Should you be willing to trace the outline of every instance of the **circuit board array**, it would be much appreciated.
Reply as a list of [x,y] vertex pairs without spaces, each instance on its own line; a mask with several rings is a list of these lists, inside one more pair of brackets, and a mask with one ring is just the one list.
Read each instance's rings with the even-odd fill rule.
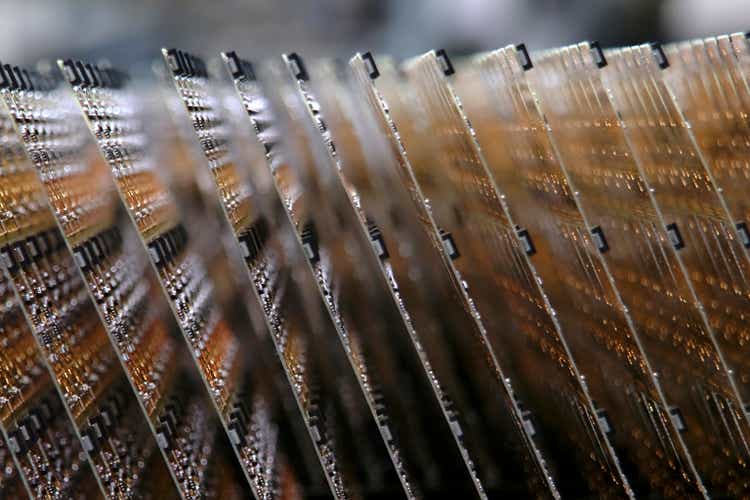
[[520,44],[456,58],[439,49],[402,61],[366,52],[348,60],[304,59],[298,52],[252,62],[236,51],[199,55],[175,48],[163,49],[150,80],[132,78],[126,68],[65,58],[41,71],[0,63],[0,498],[254,498],[259,500],[313,498],[743,498],[750,495],[750,220],[750,35],[740,33],[667,45],[653,44],[605,49],[594,41],[535,52]]

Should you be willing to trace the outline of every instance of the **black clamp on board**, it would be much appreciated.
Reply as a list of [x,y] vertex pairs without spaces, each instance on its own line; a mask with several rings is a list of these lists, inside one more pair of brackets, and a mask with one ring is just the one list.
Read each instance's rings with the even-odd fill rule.
[[605,435],[610,436],[614,433],[614,428],[608,413],[605,409],[601,408],[596,408],[596,417],[600,428]]
[[240,58],[235,51],[230,51],[222,54],[233,79],[245,79],[253,81],[256,79],[254,68],[251,62]]
[[365,64],[369,76],[372,80],[376,79],[381,75],[375,61],[374,57],[370,51],[360,55]]
[[460,257],[460,253],[450,232],[441,229],[439,230],[442,243],[445,253],[449,256],[452,261]]
[[530,234],[528,230],[517,226],[516,229],[516,233],[518,237],[524,251],[527,256],[531,256],[536,253],[536,249]]
[[598,41],[592,41],[594,42],[589,42],[589,46],[592,52],[592,55],[597,68],[601,68],[606,67],[608,63],[601,47]]
[[735,225],[739,240],[745,248],[750,248],[750,232],[746,222],[740,222]]
[[596,226],[591,229],[591,233],[593,241],[600,253],[604,253],[608,251],[610,247],[604,233],[603,229],[599,226]]
[[173,74],[180,76],[184,75],[186,70],[182,59],[177,49],[168,49],[164,51],[168,67]]
[[10,77],[6,72],[4,66],[0,64],[0,88],[8,88],[11,86],[11,82]]
[[297,53],[293,52],[292,53],[286,54],[285,57],[287,64],[295,79],[305,81],[309,81],[309,74],[303,60]]
[[254,261],[260,254],[269,235],[269,231],[268,224],[265,218],[261,217],[239,237],[243,257],[248,261]]
[[384,260],[389,258],[389,254],[380,228],[372,221],[368,220],[367,225],[368,232],[372,246],[380,260]]
[[314,264],[318,262],[320,259],[318,238],[316,228],[312,222],[308,222],[304,227],[301,234],[302,245],[306,256],[310,262]]
[[19,88],[18,81],[11,65],[6,64],[2,65],[3,71],[3,83],[5,87],[15,90]]
[[675,428],[679,433],[683,433],[687,430],[687,426],[683,415],[680,409],[676,406],[672,406],[668,408],[668,410],[671,420]]
[[455,73],[455,70],[449,58],[445,49],[437,49],[434,53],[436,57],[445,76],[449,76]]
[[684,248],[685,244],[679,229],[676,222],[674,222],[667,225],[666,228],[670,241],[676,250]]
[[515,46],[520,66],[525,72],[533,68],[533,64],[526,46],[523,42]]
[[43,77],[38,73],[7,64],[5,65],[0,65],[0,88],[8,88],[12,90],[47,90],[52,87],[50,79]]
[[667,69],[670,65],[668,59],[665,53],[661,44],[657,42],[650,43],[651,50],[656,62],[660,69]]

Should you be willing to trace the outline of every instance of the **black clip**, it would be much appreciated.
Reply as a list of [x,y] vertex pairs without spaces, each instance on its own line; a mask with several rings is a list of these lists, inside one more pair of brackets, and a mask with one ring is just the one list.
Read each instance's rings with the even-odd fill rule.
[[82,270],[87,270],[91,265],[91,257],[86,246],[82,245],[74,248],[74,258],[78,267]]
[[34,80],[28,70],[24,69],[23,68],[20,72],[22,76],[22,78],[25,82],[26,88],[28,90],[33,90],[35,89],[35,85]]
[[173,432],[168,423],[163,421],[156,427],[156,438],[157,444],[161,450],[162,449],[169,452],[172,448],[172,438]]
[[309,75],[303,60],[297,53],[293,52],[285,55],[287,63],[295,79],[305,81],[309,81]]
[[526,46],[523,42],[515,46],[521,67],[525,72],[533,68],[533,64],[532,62]]
[[306,256],[311,263],[316,264],[320,259],[319,250],[319,246],[316,228],[312,222],[308,222],[304,227],[301,234],[302,245]]
[[90,80],[93,87],[98,87],[102,86],[102,83],[98,77],[96,72],[91,64],[84,64],[84,68],[88,75]]
[[12,90],[17,90],[20,88],[15,74],[14,69],[11,65],[5,64],[3,67],[5,72],[8,77],[9,87]]
[[614,429],[612,425],[611,419],[609,417],[608,413],[605,409],[597,407],[595,402],[593,402],[596,416],[598,424],[600,428],[605,435],[610,436],[614,433]]
[[14,454],[19,455],[25,454],[26,450],[25,443],[21,436],[21,432],[20,429],[17,429],[8,433],[8,447]]
[[372,221],[368,221],[368,233],[373,247],[378,257],[382,260],[389,259],[389,254],[382,233],[377,225]]
[[445,49],[439,49],[434,52],[437,59],[445,76],[449,76],[455,73],[454,68],[449,58]]
[[35,424],[34,420],[31,415],[27,415],[21,419],[18,425],[18,429],[20,430],[20,436],[25,442],[24,444],[27,449],[34,445],[37,441],[39,437],[38,429]]
[[373,80],[378,78],[380,75],[379,69],[377,67],[374,57],[371,52],[368,51],[361,55],[367,69],[369,77]]
[[13,257],[16,263],[25,268],[31,264],[31,260],[29,255],[22,241],[18,241],[13,244],[12,251]]
[[260,251],[259,244],[254,235],[252,231],[248,231],[240,236],[239,239],[241,250],[242,255],[244,259],[248,261],[252,261],[256,259]]
[[610,247],[609,246],[603,230],[600,226],[596,226],[591,229],[591,234],[595,244],[600,253],[604,253],[608,251]]
[[750,248],[750,232],[746,222],[740,222],[735,225],[740,241],[745,248]]
[[40,432],[44,430],[48,422],[41,410],[39,407],[31,409],[29,413],[29,418],[36,432]]
[[12,70],[14,72],[19,85],[19,89],[22,90],[29,90],[26,80],[22,71],[18,66],[13,66]]
[[241,62],[235,51],[223,52],[223,56],[232,78],[239,78],[244,77],[244,73],[242,68]]
[[246,439],[247,429],[243,422],[233,419],[228,423],[229,436],[233,444],[234,445],[241,448],[246,445]]
[[186,69],[186,76],[193,76],[196,74],[197,70],[194,59],[188,54],[182,51],[179,51],[183,61],[183,63]]
[[247,425],[248,421],[243,413],[237,409],[230,412],[230,427],[232,423],[239,424],[237,430],[244,436],[247,432]]
[[674,222],[667,225],[666,228],[670,241],[673,245],[676,250],[684,248],[685,244],[676,222]]
[[661,44],[657,42],[651,42],[650,45],[653,55],[660,69],[667,69],[670,65],[666,55]]
[[93,82],[91,80],[86,69],[81,61],[75,61],[74,64],[76,68],[78,73],[80,76],[82,81],[79,85],[82,87],[91,87]]
[[16,259],[15,259],[13,251],[9,244],[0,249],[0,261],[6,269],[10,272],[12,272],[16,270],[18,266]]
[[157,267],[162,267],[165,263],[165,257],[164,253],[160,244],[160,239],[158,238],[148,243],[148,251],[152,261]]
[[[233,410],[230,416],[234,415],[242,419],[243,422],[248,423],[250,420],[250,413],[245,404],[240,400],[233,402]],[[241,394],[237,394],[237,397],[242,398],[247,395],[243,392]]]
[[90,427],[81,433],[81,439],[82,447],[84,451],[90,454],[97,452],[98,448],[98,441],[94,433],[93,429]]
[[445,252],[452,261],[460,257],[460,253],[451,234],[443,229],[439,230],[442,243]]
[[532,239],[528,230],[524,228],[517,227],[516,230],[517,235],[522,245],[524,251],[527,256],[531,256],[536,253],[536,249]]
[[532,412],[526,408],[524,404],[521,400],[517,399],[516,403],[521,416],[522,424],[524,430],[530,438],[533,438],[537,433],[536,429],[534,425]]
[[95,237],[84,243],[89,247],[89,252],[92,256],[92,261],[97,264],[106,257],[101,246],[99,245],[98,241]]
[[594,42],[589,42],[589,46],[593,54],[594,62],[598,68],[602,68],[607,66],[608,64],[602,49],[598,41],[592,41]]
[[685,422],[684,416],[679,408],[675,406],[670,406],[668,410],[671,420],[675,428],[679,433],[683,433],[687,430],[687,426]]
[[232,77],[236,79],[244,79],[255,80],[255,75],[251,62],[240,59],[235,51],[224,52],[223,55],[224,59]]
[[0,65],[0,88],[6,88],[10,87],[11,83],[11,81],[8,75],[7,75],[3,65]]
[[159,422],[163,424],[170,435],[176,432],[179,422],[179,413],[173,404],[170,403],[165,406],[163,413],[159,417]]
[[40,257],[42,255],[37,245],[34,237],[30,236],[24,241],[26,250],[32,261],[37,261]]
[[89,417],[89,423],[90,427],[94,432],[94,434],[100,442],[106,439],[108,434],[107,430],[107,426],[100,412]]
[[182,70],[181,76],[190,76],[192,71],[191,64],[189,60],[183,52],[178,49],[176,52],[179,63]]
[[165,56],[168,68],[174,75],[181,76],[185,74],[185,68],[181,57],[178,50],[174,49],[167,49],[165,52]]
[[260,218],[239,237],[243,258],[248,261],[252,261],[256,259],[261,252],[269,234],[268,225],[265,218]]
[[175,74],[180,74],[183,76],[195,77],[193,76],[207,77],[207,69],[203,60],[195,55],[183,51],[177,50],[175,52],[177,65],[174,64],[169,51],[167,51],[167,59],[171,69],[175,67],[181,68],[182,73],[176,73],[174,69]]

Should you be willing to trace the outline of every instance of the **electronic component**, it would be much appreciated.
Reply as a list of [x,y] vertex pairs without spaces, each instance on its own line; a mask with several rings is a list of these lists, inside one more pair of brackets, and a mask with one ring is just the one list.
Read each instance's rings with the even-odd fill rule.
[[[533,52],[522,43],[451,59],[447,50],[433,50],[399,63],[367,52],[343,61],[288,53],[255,66],[233,51],[202,58],[181,50],[165,49],[149,73],[71,59],[39,64],[39,71],[0,63],[0,498],[338,498],[742,498],[750,496],[750,325],[750,166],[750,32],[671,43],[608,48],[592,41]],[[197,29],[206,22],[183,11]]]

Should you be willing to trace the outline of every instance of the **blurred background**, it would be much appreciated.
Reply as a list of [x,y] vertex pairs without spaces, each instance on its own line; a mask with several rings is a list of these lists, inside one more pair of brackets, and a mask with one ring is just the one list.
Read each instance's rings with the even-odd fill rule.
[[652,41],[666,41],[750,29],[750,11],[746,0],[319,0],[311,1],[265,0],[0,0],[0,61],[17,64],[30,64],[42,59],[54,59],[65,56],[97,60],[105,57],[116,64],[134,69],[147,67],[163,46],[177,46],[207,56],[229,49],[237,49],[254,58],[274,56],[286,51],[296,51],[308,57],[324,55],[347,57],[357,51],[371,50],[405,57],[443,46],[453,54],[471,52],[524,41],[532,50],[585,40],[598,40],[606,46]]

